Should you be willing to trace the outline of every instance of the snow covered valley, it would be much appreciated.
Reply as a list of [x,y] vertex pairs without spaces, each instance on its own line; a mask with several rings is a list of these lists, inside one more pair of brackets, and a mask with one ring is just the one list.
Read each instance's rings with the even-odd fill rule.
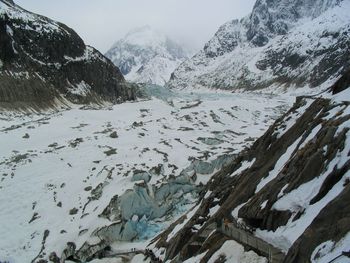
[[[108,53],[118,67],[91,46],[87,46],[74,30],[49,18],[29,12],[11,0],[0,0],[0,263],[116,263],[120,262],[175,263],[309,263],[350,262],[350,36],[350,0],[257,0],[250,15],[224,24],[197,55],[175,67],[188,56],[177,44],[147,28],[130,33]],[[123,74],[134,81],[139,84],[127,82]],[[159,83],[166,87],[141,83]],[[196,36],[198,30],[191,30],[191,35]],[[125,22],[118,24],[127,30]]]
[[217,92],[174,93],[157,86],[148,86],[149,92],[156,96],[151,99],[131,103],[125,103],[102,109],[75,108],[58,112],[35,114],[0,113],[0,212],[0,259],[12,262],[29,262],[48,258],[52,251],[61,257],[63,250],[67,251],[67,244],[74,245],[81,259],[89,260],[96,248],[112,244],[112,251],[133,247],[144,249],[149,240],[166,228],[193,206],[203,185],[207,183],[212,175],[237,154],[249,146],[266,131],[273,121],[288,109],[294,101],[293,97]]

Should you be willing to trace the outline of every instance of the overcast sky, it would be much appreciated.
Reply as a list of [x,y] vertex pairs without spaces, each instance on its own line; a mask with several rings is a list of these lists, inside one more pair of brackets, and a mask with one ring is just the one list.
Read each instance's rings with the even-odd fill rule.
[[256,0],[98,0],[62,0],[58,1],[38,0],[16,0],[14,1],[26,9],[49,17],[64,23],[75,30],[84,40],[86,43],[95,47],[104,53],[111,47],[114,42],[121,38],[130,30],[134,28],[149,25],[154,28],[163,32],[178,42],[189,45],[193,48],[200,49],[213,35],[221,24],[235,18],[240,18],[250,13]]

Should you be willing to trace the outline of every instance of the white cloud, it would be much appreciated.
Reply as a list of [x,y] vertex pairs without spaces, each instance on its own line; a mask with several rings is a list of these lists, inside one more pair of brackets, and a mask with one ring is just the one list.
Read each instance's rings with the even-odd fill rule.
[[86,43],[94,46],[102,52],[104,52],[117,40],[125,35],[130,29],[145,25],[149,25],[162,31],[174,39],[192,46],[192,47],[199,48],[203,46],[205,42],[209,40],[221,24],[235,18],[240,18],[248,14],[252,8],[255,0],[102,0],[98,1],[94,0],[64,0],[56,1],[34,0],[15,0],[16,3],[29,10],[49,17],[64,23],[73,28],[83,38]]

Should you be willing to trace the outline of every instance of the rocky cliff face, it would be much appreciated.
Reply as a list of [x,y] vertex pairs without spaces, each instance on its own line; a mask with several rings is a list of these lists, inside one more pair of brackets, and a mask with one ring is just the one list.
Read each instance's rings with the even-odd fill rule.
[[10,1],[1,0],[0,5],[0,100],[1,107],[15,108],[22,107],[41,107],[52,106],[59,101],[64,102],[83,103],[108,101],[113,103],[133,99],[135,95],[132,87],[126,83],[120,71],[107,59],[95,49],[85,45],[83,41],[73,30],[62,24],[45,17],[28,12]]
[[221,26],[213,38],[207,43],[203,49],[191,59],[182,64],[174,71],[168,85],[173,88],[204,87],[234,90],[238,89],[251,90],[266,88],[272,89],[279,87],[315,87],[340,76],[349,65],[349,50],[350,16],[348,11],[350,7],[349,1],[336,0],[289,1],[258,0],[255,5],[251,14],[240,20],[233,20]]
[[111,49],[105,55],[112,60],[114,64],[120,68],[122,73],[128,80],[136,82],[163,85],[169,80],[171,74],[187,57],[186,53],[182,47],[166,36],[147,26],[130,31],[123,39],[122,39],[115,43]]
[[[156,253],[166,260],[177,262],[192,258],[199,262],[213,262],[219,259],[217,251],[229,237],[213,229],[204,235],[211,224],[218,226],[225,217],[236,226],[287,253],[283,262],[327,262],[349,250],[350,237],[350,212],[348,204],[350,200],[350,172],[349,145],[350,113],[349,104],[350,70],[331,88],[332,96],[328,93],[318,97],[299,97],[291,110],[278,120],[269,129],[249,150],[243,152],[225,168],[214,175],[206,187],[198,204],[190,212],[157,238],[151,246]],[[227,257],[227,252],[222,252],[221,259]],[[246,249],[252,249],[259,253],[258,249],[247,246]]]

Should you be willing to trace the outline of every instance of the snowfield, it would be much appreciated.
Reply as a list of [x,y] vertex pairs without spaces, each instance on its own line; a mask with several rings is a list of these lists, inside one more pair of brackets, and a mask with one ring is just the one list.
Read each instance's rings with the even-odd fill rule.
[[[132,241],[138,241],[138,248],[143,249],[149,239],[153,237],[190,208],[196,199],[196,190],[200,183],[206,183],[214,171],[202,167],[222,156],[236,154],[252,143],[254,139],[262,135],[272,122],[291,105],[293,98],[264,95],[202,92],[200,93],[175,93],[170,99],[164,100],[159,97],[133,103],[126,103],[103,109],[82,109],[76,108],[55,113],[31,114],[0,113],[0,237],[0,260],[10,259],[14,262],[29,262],[36,258],[47,258],[53,250],[60,256],[67,242],[74,242],[79,249],[85,242],[95,243],[100,240],[96,230],[122,221],[126,229],[117,242],[115,247],[133,247]],[[165,199],[164,204],[159,204],[157,190],[175,178],[179,178],[188,167],[192,167],[195,172],[191,174],[191,181],[184,183],[189,188],[177,188]],[[113,213],[106,215],[105,209],[115,196],[122,197],[138,191],[143,187],[147,187],[147,195],[143,195],[133,203],[118,203],[121,213],[120,219]],[[149,205],[153,214],[138,212],[144,204]]]
[[[225,259],[225,262],[236,263],[268,263],[267,259],[256,254],[255,252],[251,251],[246,252],[243,246],[236,242],[232,240],[227,240],[221,247],[209,260],[208,263],[222,262],[221,260]],[[188,259],[183,263],[198,263],[206,253],[204,253],[196,257]]]

